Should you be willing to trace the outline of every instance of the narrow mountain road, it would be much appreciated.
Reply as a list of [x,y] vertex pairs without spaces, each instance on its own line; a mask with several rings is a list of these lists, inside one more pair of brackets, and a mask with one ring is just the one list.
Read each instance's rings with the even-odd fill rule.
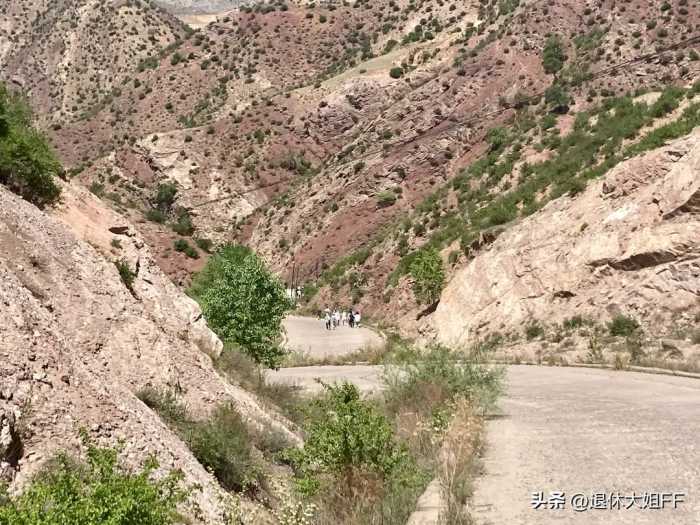
[[383,345],[383,339],[378,333],[366,327],[352,328],[348,326],[341,326],[333,330],[326,330],[324,321],[313,318],[297,316],[288,316],[283,323],[286,333],[286,345],[288,349],[319,359],[326,357],[345,355],[352,353],[365,347],[377,347]]
[[[508,366],[506,380],[507,391],[500,403],[500,413],[488,422],[483,475],[476,481],[471,506],[477,525],[645,525],[700,525],[700,379],[583,368],[522,366]],[[328,382],[347,380],[354,382],[365,393],[381,391],[382,366],[312,366],[283,369],[269,375],[272,381],[297,384],[310,391],[321,388],[316,379]],[[289,330],[290,336],[301,338],[313,356],[338,349],[350,353],[363,344],[359,334],[337,347],[333,344],[334,333],[327,333],[319,320],[315,329],[292,319],[295,330]],[[533,505],[533,492],[538,496],[541,491],[543,504],[536,510]],[[563,506],[558,502],[557,492],[563,492]],[[579,509],[572,507],[572,497]]]
[[[507,373],[507,392],[500,404],[502,413],[487,423],[486,452],[483,460],[484,474],[476,481],[472,509],[477,525],[596,525],[700,525],[700,380],[685,378],[581,368],[510,366]],[[280,370],[272,380],[298,384],[313,391],[321,387],[314,378],[329,382],[346,379],[355,382],[364,392],[381,391],[381,367],[366,366],[306,367]],[[547,504],[536,510],[532,504],[532,493],[540,493]],[[564,509],[547,509],[556,505],[556,492],[564,492]],[[658,497],[667,499],[663,510],[654,510]],[[573,496],[579,504],[578,512],[571,507]],[[673,509],[673,498],[679,503]]]
[[[488,422],[483,476],[477,481],[473,501],[473,514],[478,525],[602,524],[611,525],[696,525],[700,523],[700,380],[667,376],[577,368],[556,368],[512,365],[507,371],[508,390],[501,402],[502,416]],[[662,494],[661,498],[683,500],[674,510],[672,500],[663,511],[650,508],[659,505],[654,494]],[[541,491],[547,503],[536,511],[532,504],[532,493]],[[564,492],[564,509],[548,509],[544,507],[557,506],[553,492]],[[572,509],[572,497],[578,502],[579,511]],[[593,509],[593,497],[600,499]]]

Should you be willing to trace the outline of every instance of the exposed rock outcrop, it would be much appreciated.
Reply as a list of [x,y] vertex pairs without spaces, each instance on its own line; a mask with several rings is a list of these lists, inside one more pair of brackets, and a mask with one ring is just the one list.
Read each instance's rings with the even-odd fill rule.
[[[155,453],[164,468],[182,468],[188,483],[203,487],[193,494],[207,524],[220,522],[219,485],[161,420],[134,395],[146,385],[167,386],[178,391],[194,414],[202,417],[218,403],[232,400],[252,425],[270,425],[298,440],[284,425],[282,419],[270,415],[251,394],[224,381],[215,371],[210,356],[221,352],[220,340],[207,328],[197,304],[176,288],[154,263],[146,246],[130,226],[124,229],[124,221],[89,193],[65,186],[60,207],[49,216],[0,187],[0,302],[3,314],[0,330],[0,437],[1,469],[20,486],[58,449],[76,449],[79,429],[86,428],[98,442],[113,444],[123,439],[125,461],[137,465],[150,453]],[[131,292],[124,284],[112,259],[122,259],[136,275]]]
[[601,180],[591,183],[580,196],[558,198],[532,216],[511,227],[456,274],[444,291],[439,305],[429,324],[440,341],[451,344],[466,344],[493,332],[521,331],[523,324],[530,321],[557,322],[577,314],[604,321],[617,313],[633,316],[649,327],[667,326],[682,312],[697,306],[700,296],[700,216],[697,209],[700,196],[700,130],[661,148],[619,164]]

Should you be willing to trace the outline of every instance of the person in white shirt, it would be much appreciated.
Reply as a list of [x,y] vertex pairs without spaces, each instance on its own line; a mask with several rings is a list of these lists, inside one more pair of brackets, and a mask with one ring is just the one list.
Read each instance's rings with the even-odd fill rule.
[[333,323],[334,329],[338,327],[340,324],[340,313],[336,308],[333,313]]

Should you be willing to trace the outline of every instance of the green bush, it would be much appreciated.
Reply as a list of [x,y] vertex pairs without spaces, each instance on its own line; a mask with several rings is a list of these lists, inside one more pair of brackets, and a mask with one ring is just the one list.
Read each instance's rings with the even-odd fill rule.
[[610,334],[614,336],[622,336],[626,337],[635,333],[640,327],[639,323],[634,319],[621,314],[614,317],[607,325]]
[[391,77],[392,78],[397,79],[403,76],[404,72],[403,68],[401,67],[395,67],[391,68],[389,73]]
[[60,196],[60,189],[54,181],[54,177],[60,175],[62,170],[58,161],[44,136],[32,127],[31,114],[24,100],[8,91],[4,84],[0,83],[0,183],[26,200],[40,207],[54,202]]
[[425,248],[418,251],[410,266],[410,273],[413,278],[413,289],[415,297],[419,304],[432,304],[439,300],[444,283],[445,278],[442,259],[438,251],[433,248]]
[[190,236],[194,233],[195,229],[190,216],[186,211],[179,215],[177,221],[170,226],[174,231],[180,235],[186,236]]
[[20,496],[3,501],[0,497],[0,525],[96,525],[100,524],[119,525],[168,525],[181,522],[176,510],[177,505],[185,501],[185,493],[181,485],[183,477],[181,473],[173,471],[157,480],[152,479],[158,465],[154,458],[149,458],[141,470],[133,472],[122,468],[118,463],[117,450],[96,447],[84,438],[87,448],[87,463],[82,463],[63,453],[53,460],[45,471],[36,476],[32,482]]
[[149,209],[146,213],[147,220],[160,224],[162,224],[166,221],[167,217],[165,213],[158,209],[154,208],[153,209]]
[[133,292],[133,284],[136,278],[136,274],[130,267],[127,261],[123,260],[116,260],[115,264],[121,279],[123,283],[132,294]]
[[213,474],[225,489],[239,492],[257,487],[258,481],[258,473],[251,454],[251,439],[246,426],[237,410],[230,403],[218,406],[206,421],[194,421],[183,403],[170,391],[147,387],[138,392],[137,396],[150,408],[154,410],[186,443],[199,462]]
[[257,468],[252,458],[250,445],[251,440],[246,427],[240,415],[232,405],[227,404],[218,407],[207,421],[192,424],[185,431],[185,439],[192,452],[201,464],[211,471],[224,488],[228,490],[239,491],[255,488],[258,484],[258,477]]
[[549,74],[553,74],[561,70],[566,59],[560,40],[554,36],[550,36],[546,41],[543,49],[542,58],[542,62],[545,72]]
[[404,468],[411,460],[405,449],[395,441],[391,425],[384,415],[370,402],[362,400],[356,386],[347,382],[335,386],[325,385],[325,395],[314,402],[313,414],[305,426],[306,437],[303,449],[290,449],[287,455],[301,479],[300,488],[312,493],[319,488],[317,476],[323,473],[342,475],[354,468],[360,467],[369,469],[385,478],[391,477],[398,469]]
[[530,323],[525,329],[525,333],[527,340],[532,340],[544,336],[544,328],[540,324],[536,323]]
[[210,239],[206,238],[196,238],[195,241],[196,245],[203,251],[210,254],[213,247],[213,243]]
[[258,362],[272,368],[278,367],[285,352],[279,347],[282,320],[291,306],[282,283],[267,269],[262,261],[248,248],[237,246],[226,246],[215,254],[208,262],[204,270],[195,277],[189,292],[200,304],[209,325],[222,339],[233,341]]
[[159,209],[166,211],[170,209],[174,202],[178,191],[176,185],[168,182],[159,184],[155,200],[157,205]]
[[387,207],[392,205],[396,202],[397,198],[395,193],[389,190],[381,192],[377,195],[377,202],[380,207]]
[[545,92],[545,101],[552,111],[557,112],[566,112],[571,102],[571,98],[565,88],[560,83],[554,83]]
[[184,253],[188,257],[194,259],[199,259],[199,254],[196,249],[192,246],[184,239],[176,239],[174,242],[174,249],[179,252]]

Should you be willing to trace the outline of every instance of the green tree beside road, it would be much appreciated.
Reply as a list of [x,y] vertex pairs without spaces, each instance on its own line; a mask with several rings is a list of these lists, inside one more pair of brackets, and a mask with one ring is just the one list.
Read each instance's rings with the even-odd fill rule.
[[285,353],[280,347],[281,324],[284,317],[291,307],[283,285],[266,267],[262,260],[246,247],[238,245],[230,245],[224,247],[215,254],[201,273],[196,276],[189,292],[199,303],[210,327],[222,340],[236,344],[257,362],[267,367],[274,368],[279,366]]

